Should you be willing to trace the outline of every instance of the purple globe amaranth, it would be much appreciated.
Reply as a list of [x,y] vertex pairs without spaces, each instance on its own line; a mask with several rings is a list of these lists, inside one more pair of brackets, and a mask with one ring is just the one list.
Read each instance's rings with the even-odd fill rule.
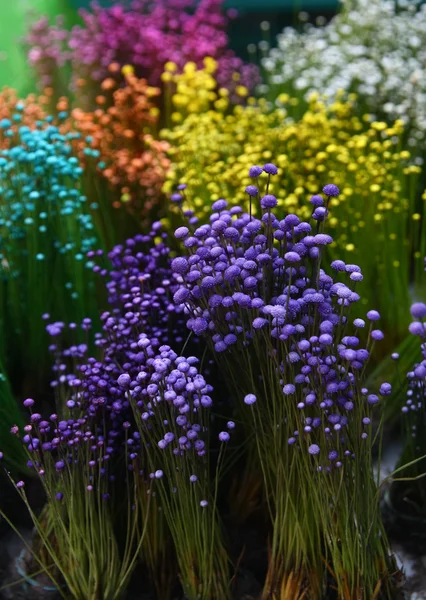
[[426,316],[426,304],[418,302],[412,304],[410,309],[411,315],[415,318],[420,319],[424,319]]
[[338,187],[334,184],[327,184],[323,187],[323,191],[326,196],[331,197],[337,197],[340,193],[340,191]]
[[266,163],[263,167],[263,171],[269,175],[276,175],[278,172],[278,168],[272,163]]
[[256,165],[249,168],[249,177],[254,178],[258,177],[262,174],[263,170],[262,167]]

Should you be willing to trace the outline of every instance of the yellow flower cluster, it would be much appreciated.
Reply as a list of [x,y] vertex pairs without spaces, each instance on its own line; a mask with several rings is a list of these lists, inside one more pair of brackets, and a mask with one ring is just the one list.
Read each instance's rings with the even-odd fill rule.
[[324,184],[331,182],[339,186],[343,194],[331,202],[331,213],[329,224],[333,229],[339,226],[339,239],[344,242],[348,251],[355,250],[359,235],[352,235],[364,227],[367,220],[381,222],[389,211],[396,213],[407,210],[411,202],[410,189],[414,184],[409,182],[421,171],[419,167],[409,164],[409,152],[400,150],[399,140],[403,130],[402,122],[398,121],[391,127],[382,122],[369,122],[368,116],[362,119],[355,116],[352,103],[339,101],[328,107],[317,98],[312,98],[309,109],[298,122],[291,121],[284,107],[269,110],[266,102],[254,102],[250,98],[246,107],[236,106],[230,113],[203,105],[203,111],[191,113],[172,130],[162,130],[161,135],[171,143],[170,156],[173,162],[163,191],[170,193],[180,182],[188,184],[188,195],[199,212],[208,212],[211,202],[222,196],[233,204],[248,204],[248,198],[243,189],[252,182],[248,176],[249,166],[273,162],[279,167],[279,174],[273,180],[269,191],[277,196],[279,206],[306,219],[310,216],[312,207],[308,201],[311,195],[319,192]]
[[[198,98],[200,111],[188,110],[172,129],[163,130],[160,135],[170,143],[169,155],[171,163],[164,188],[165,194],[171,194],[179,183],[187,183],[187,199],[199,215],[206,215],[213,201],[223,196],[231,205],[249,206],[249,199],[245,191],[247,185],[255,183],[248,176],[249,167],[272,162],[278,166],[278,175],[272,177],[269,192],[275,195],[282,213],[295,212],[302,218],[309,219],[312,212],[309,196],[319,193],[325,184],[334,183],[341,189],[340,196],[331,200],[327,231],[337,240],[330,250],[332,257],[360,264],[364,270],[363,303],[377,306],[375,291],[378,285],[382,286],[382,296],[387,298],[389,316],[402,308],[393,305],[390,272],[400,267],[401,286],[406,285],[402,273],[409,273],[412,257],[417,258],[415,245],[419,239],[424,222],[415,203],[415,192],[421,168],[410,163],[410,153],[402,148],[403,122],[397,121],[391,126],[368,115],[357,116],[354,95],[345,100],[339,98],[329,106],[317,96],[311,96],[308,110],[297,120],[290,116],[297,101],[282,95],[273,107],[266,102],[247,98],[245,106],[217,105],[217,98],[208,95],[214,91],[214,73],[194,70],[189,78],[186,73],[175,76],[174,81],[180,91],[178,105],[193,106]],[[201,95],[198,88],[204,77],[209,88]],[[254,208],[254,213],[260,214],[260,206]],[[401,315],[404,328],[406,317]]]
[[[170,117],[173,124],[181,123],[189,114],[197,115],[202,114],[211,108],[220,112],[226,111],[229,106],[229,90],[225,88],[219,88],[214,76],[217,69],[217,61],[210,56],[203,59],[204,66],[200,70],[194,62],[187,63],[182,72],[178,74],[178,67],[174,62],[165,63],[165,70],[162,76],[167,109],[172,111]],[[241,85],[236,85],[235,93],[242,98],[246,98],[248,94],[247,88]],[[239,74],[234,73],[233,77],[237,83]]]

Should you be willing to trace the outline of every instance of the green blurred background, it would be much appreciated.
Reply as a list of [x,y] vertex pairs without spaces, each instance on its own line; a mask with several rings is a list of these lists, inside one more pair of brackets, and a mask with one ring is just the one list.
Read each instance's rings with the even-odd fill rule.
[[[34,21],[38,16],[45,15],[52,19],[58,15],[63,15],[68,28],[79,22],[78,9],[89,7],[89,0],[0,0],[0,88],[6,85],[17,89],[18,93],[22,96],[34,91],[35,87],[31,72],[26,63],[21,43],[30,22]],[[239,55],[247,59],[247,45],[262,40],[260,23],[265,20],[271,23],[270,35],[272,39],[285,25],[294,24],[298,11],[308,11],[313,18],[319,14],[330,17],[336,12],[339,0],[228,0],[225,5],[229,8],[236,8],[239,12],[238,18],[231,22],[230,31],[231,45]],[[106,6],[113,3],[111,0],[103,0],[98,3]]]

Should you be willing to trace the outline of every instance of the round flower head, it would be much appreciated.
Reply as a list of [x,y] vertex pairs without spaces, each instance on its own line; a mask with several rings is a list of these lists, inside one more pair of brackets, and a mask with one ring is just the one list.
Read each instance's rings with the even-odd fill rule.
[[426,317],[426,304],[422,303],[413,303],[410,309],[411,315],[415,318],[422,319]]
[[320,452],[320,447],[316,444],[311,444],[308,449],[309,454],[314,455],[318,455]]
[[382,331],[377,329],[371,332],[371,337],[376,341],[382,340],[384,337],[384,335]]
[[340,193],[340,191],[338,187],[334,184],[328,184],[323,187],[323,192],[329,197],[337,197]]
[[275,196],[271,194],[268,194],[261,198],[261,207],[264,209],[269,209],[273,208],[277,206],[277,200]]
[[249,168],[249,175],[252,179],[253,178],[260,176],[263,171],[262,167],[256,165]]
[[380,319],[380,314],[375,310],[369,310],[367,314],[367,318],[371,321],[376,321]]
[[254,197],[258,195],[259,191],[257,187],[253,185],[248,185],[245,190],[246,192],[249,196]]
[[408,329],[411,334],[415,335],[424,336],[425,332],[424,328],[422,323],[415,321],[410,324]]
[[120,387],[128,387],[131,381],[131,378],[129,374],[123,373],[125,374],[122,374],[118,377],[117,382]]
[[175,237],[178,239],[182,239],[188,236],[189,232],[188,228],[184,226],[177,228],[175,232]]
[[218,437],[221,442],[228,442],[230,438],[230,437],[229,433],[228,433],[224,431],[220,432]]
[[272,163],[266,163],[263,167],[264,172],[265,172],[270,175],[276,175],[278,172],[278,168]]
[[322,196],[318,195],[313,195],[309,200],[312,205],[313,203],[313,206],[318,207],[322,206],[324,203]]
[[249,394],[245,396],[244,400],[245,404],[250,405],[254,404],[255,403],[257,399],[255,395],[253,394]]
[[34,400],[30,398],[24,400],[23,405],[26,407],[32,407],[34,404]]

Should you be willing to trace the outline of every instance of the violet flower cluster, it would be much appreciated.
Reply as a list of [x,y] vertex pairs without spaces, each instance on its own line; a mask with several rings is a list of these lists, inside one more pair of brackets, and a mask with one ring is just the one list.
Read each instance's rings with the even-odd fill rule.
[[[366,319],[350,319],[351,307],[361,299],[357,289],[363,278],[360,267],[338,260],[332,261],[330,275],[321,267],[324,249],[334,241],[325,231],[331,198],[340,194],[334,183],[324,186],[322,194],[312,196],[312,223],[302,221],[293,213],[280,218],[276,212],[277,198],[269,192],[270,179],[279,171],[273,163],[262,166],[254,166],[248,171],[253,183],[246,188],[250,210],[246,212],[239,206],[229,208],[224,198],[213,202],[209,223],[176,229],[175,236],[184,246],[184,253],[173,260],[172,267],[181,284],[173,299],[187,314],[187,327],[207,341],[225,377],[241,422],[246,430],[246,441],[250,456],[257,456],[257,465],[262,471],[274,523],[273,546],[265,590],[287,585],[294,571],[323,569],[317,561],[327,540],[350,538],[340,549],[330,545],[331,569],[345,562],[353,552],[364,553],[358,541],[370,534],[372,526],[380,537],[380,519],[370,517],[375,508],[374,501],[365,514],[360,514],[360,497],[374,498],[375,486],[371,464],[372,414],[381,397],[391,394],[391,385],[383,383],[377,395],[364,386],[364,372],[374,344],[385,336],[376,326],[380,316],[376,310],[368,310]],[[332,507],[344,496],[348,509],[342,522],[334,520]],[[250,212],[253,201],[262,207],[262,218],[254,218]],[[375,572],[371,580],[365,583],[367,589],[373,589],[381,575]],[[324,474],[328,474],[327,483],[314,483]],[[357,585],[357,574],[353,572],[353,586]],[[256,463],[253,459],[247,467],[252,470]]]
[[[94,4],[90,11],[81,10],[84,26],[76,26],[69,32],[64,31],[60,22],[51,28],[45,18],[34,24],[26,40],[29,47],[28,58],[31,64],[38,72],[43,86],[53,84],[52,66],[55,62],[58,67],[70,62],[76,78],[85,77],[98,82],[107,77],[109,64],[117,63],[121,66],[128,64],[134,66],[136,75],[147,79],[151,85],[159,85],[165,62],[172,61],[181,69],[187,61],[192,61],[201,67],[203,58],[210,56],[218,61],[218,84],[231,90],[232,101],[242,101],[233,91],[237,85],[244,85],[250,91],[260,82],[259,71],[256,66],[246,64],[229,49],[226,31],[228,16],[223,13],[223,0],[203,0],[197,4],[192,0],[134,0],[128,9],[118,3],[106,9]],[[233,77],[234,73],[240,74],[237,82]]]
[[[337,260],[332,263],[334,278],[320,269],[322,250],[334,240],[321,229],[327,216],[329,198],[339,194],[338,188],[332,184],[324,187],[325,201],[321,195],[312,196],[314,226],[301,220],[293,213],[280,220],[272,211],[278,203],[274,195],[267,193],[261,196],[257,186],[251,185],[246,189],[251,201],[259,202],[263,210],[262,219],[256,219],[239,207],[228,209],[225,199],[213,203],[209,224],[199,226],[192,232],[186,227],[177,228],[175,234],[183,243],[189,255],[176,257],[171,264],[173,269],[183,283],[173,299],[188,315],[187,325],[195,334],[207,336],[216,353],[241,352],[265,338],[271,354],[283,358],[279,368],[283,395],[297,397],[303,428],[287,440],[289,444],[295,443],[297,436],[306,438],[311,454],[316,454],[316,446],[311,443],[315,430],[321,425],[327,437],[340,436],[347,426],[354,405],[354,387],[369,358],[372,344],[383,337],[381,330],[373,327],[380,314],[369,310],[367,317],[371,324],[366,347],[361,343],[359,334],[366,325],[365,320],[355,319],[351,328],[348,317],[350,307],[360,299],[356,286],[363,279],[359,266]],[[276,171],[276,167],[270,164],[250,169],[251,174],[256,180],[264,171],[269,179]],[[362,388],[367,424],[369,408],[379,401],[379,397]],[[319,409],[323,418],[311,419],[308,412]],[[342,453],[336,453],[333,464],[342,460]],[[246,400],[246,405],[254,402],[250,395]]]

